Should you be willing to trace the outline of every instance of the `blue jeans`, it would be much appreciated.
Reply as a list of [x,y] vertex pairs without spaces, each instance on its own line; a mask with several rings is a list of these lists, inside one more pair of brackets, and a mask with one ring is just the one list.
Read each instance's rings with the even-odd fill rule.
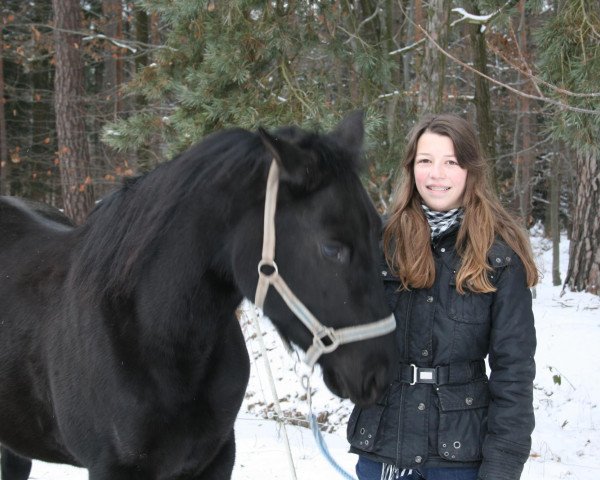
[[[413,470],[409,476],[407,473],[398,480],[477,480],[478,468],[459,468],[446,467],[442,468],[425,468],[417,470]],[[359,455],[359,459],[356,466],[356,472],[359,480],[381,480],[383,463],[373,461]]]

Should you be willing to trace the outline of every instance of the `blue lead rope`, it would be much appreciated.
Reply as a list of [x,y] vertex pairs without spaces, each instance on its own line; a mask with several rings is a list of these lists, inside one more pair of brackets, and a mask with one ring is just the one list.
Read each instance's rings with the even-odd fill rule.
[[322,454],[327,460],[332,467],[343,477],[348,480],[356,480],[356,478],[343,469],[335,460],[331,455],[325,442],[320,431],[317,420],[315,416],[311,411],[309,414],[309,423],[317,444]]

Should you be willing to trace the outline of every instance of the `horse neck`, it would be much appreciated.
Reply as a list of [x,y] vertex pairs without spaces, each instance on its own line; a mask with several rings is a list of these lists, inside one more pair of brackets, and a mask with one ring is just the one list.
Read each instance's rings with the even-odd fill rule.
[[[143,328],[155,333],[164,330],[165,335],[183,337],[190,335],[189,328],[208,328],[194,322],[194,318],[230,318],[243,297],[234,281],[230,257],[231,233],[246,210],[263,202],[267,165],[251,164],[245,173],[231,174],[229,179],[222,171],[210,178],[211,170],[195,181],[179,181],[176,189],[172,182],[162,183],[161,178],[186,178],[177,162],[163,166],[158,172],[134,181],[97,210],[83,230],[84,245],[80,252],[78,270],[73,286],[99,292],[109,305],[126,305],[133,315],[143,320]],[[113,222],[119,215],[125,216],[118,222]]]
[[164,337],[179,338],[178,343],[189,342],[191,338],[195,338],[195,347],[215,348],[205,342],[226,334],[229,330],[225,325],[239,329],[234,312],[244,297],[234,278],[232,259],[233,236],[238,224],[250,208],[262,209],[266,179],[266,168],[264,172],[227,182],[217,182],[195,190],[186,202],[177,208],[170,228],[166,231],[159,249],[161,253],[148,267],[151,277],[163,279],[166,271],[172,279],[168,287],[150,282],[141,286],[144,293],[144,301],[153,304],[151,317],[147,318],[147,326],[153,335],[162,330]]

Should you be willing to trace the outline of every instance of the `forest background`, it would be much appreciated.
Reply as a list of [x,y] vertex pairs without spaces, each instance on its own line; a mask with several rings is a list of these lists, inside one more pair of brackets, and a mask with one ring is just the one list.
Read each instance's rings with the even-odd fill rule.
[[[0,194],[21,196],[60,207],[75,223],[82,223],[96,200],[120,185],[124,178],[146,172],[216,130],[236,125],[250,129],[295,124],[308,128],[328,129],[350,110],[364,109],[367,131],[365,185],[382,213],[388,206],[408,130],[426,112],[455,112],[475,124],[486,156],[493,162],[493,182],[502,202],[518,215],[527,229],[539,223],[554,243],[553,283],[574,290],[600,294],[600,4],[595,0],[222,0],[3,0],[0,12]],[[569,267],[560,273],[558,259],[560,232],[565,230],[570,240]]]

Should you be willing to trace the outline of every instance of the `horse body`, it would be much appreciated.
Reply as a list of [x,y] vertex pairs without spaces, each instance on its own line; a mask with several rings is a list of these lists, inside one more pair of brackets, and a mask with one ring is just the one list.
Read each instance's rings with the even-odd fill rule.
[[[330,176],[322,176],[320,163],[343,152],[344,131],[353,128],[341,126],[341,139],[302,136],[297,131],[281,131],[281,138],[266,138],[240,130],[219,133],[147,175],[131,181],[99,204],[82,227],[70,227],[56,215],[34,210],[14,199],[0,200],[0,442],[21,456],[87,467],[91,480],[150,479],[226,479],[231,475],[235,451],[233,426],[249,378],[249,359],[235,311],[244,296],[252,298],[258,277],[256,266],[260,257],[265,177],[272,154],[284,165],[277,214],[277,255],[291,287],[305,303],[333,326],[373,321],[388,313],[375,269],[379,221],[351,167],[340,171],[334,161]],[[391,337],[365,341],[366,346],[348,345],[322,357],[325,380],[333,391],[363,403],[373,402],[387,383],[392,347]],[[269,292],[264,309],[283,335],[304,349],[312,339],[277,296]],[[351,250],[352,258],[340,262],[324,257],[318,246],[331,240]],[[3,480],[25,480],[7,466],[12,454],[3,449]],[[297,169],[290,159],[301,163],[300,152],[310,160]],[[367,241],[354,241],[358,229]]]
[[[131,300],[102,298],[99,305],[79,301],[81,294],[76,283],[80,279],[69,265],[77,255],[83,232],[50,227],[24,210],[22,226],[29,221],[29,227],[9,243],[4,235],[1,244],[4,262],[2,270],[4,278],[0,303],[2,321],[0,358],[2,385],[0,389],[0,429],[2,441],[18,452],[34,458],[89,467],[92,476],[98,468],[98,478],[121,478],[117,470],[125,470],[124,478],[177,478],[185,472],[204,472],[226,442],[233,442],[232,426],[247,384],[249,364],[242,334],[233,313],[243,296],[229,285],[218,285],[207,271],[190,271],[188,264],[201,265],[190,258],[173,259],[167,250],[165,258],[153,263],[148,269],[160,268],[163,273],[157,277],[147,273],[154,282],[141,282],[135,292],[139,306],[136,311]],[[3,204],[0,218],[6,219],[10,208],[17,217],[19,208]],[[170,319],[183,315],[189,316],[187,322],[174,322]],[[0,222],[3,232],[8,225]]]
[[[0,356],[2,365],[13,364],[10,373],[2,375],[3,383],[12,379],[22,385],[9,391],[12,398],[16,392],[26,392],[13,412],[8,401],[1,397],[0,424],[9,434],[7,444],[34,458],[85,465],[94,470],[94,463],[107,464],[101,458],[117,457],[120,466],[135,465],[141,478],[173,478],[185,471],[205,470],[198,460],[212,461],[207,452],[217,453],[232,434],[232,425],[239,408],[248,377],[249,364],[242,334],[233,313],[242,298],[241,292],[211,273],[201,250],[181,254],[168,249],[153,254],[157,257],[145,267],[140,277],[153,280],[139,282],[131,299],[101,297],[99,304],[78,301],[90,293],[79,291],[82,272],[66,267],[82,254],[80,245],[89,234],[86,230],[54,231],[32,216],[24,219],[32,226],[1,251],[13,259],[14,267],[5,269],[14,281],[14,291],[4,290],[0,304],[5,312],[12,308],[21,311],[1,316],[14,325],[4,325],[2,340],[18,346],[21,352],[32,352],[29,363],[21,358]],[[173,228],[168,230],[166,242],[191,242],[189,237],[199,232],[194,226],[178,228],[176,219],[172,219]],[[211,239],[200,238],[199,244],[212,251]],[[66,251],[55,247],[62,243],[74,246]],[[35,371],[23,376],[24,364]],[[47,247],[39,248],[41,231]],[[62,252],[61,257],[50,260],[54,251]],[[189,322],[171,321],[187,315]],[[43,269],[44,262],[52,265],[53,271]],[[31,438],[36,438],[35,450],[30,449]],[[107,471],[104,478],[119,478]],[[8,353],[16,347],[7,347],[1,350]],[[199,225],[210,220],[199,217]],[[21,264],[26,251],[27,265]],[[12,332],[13,338],[4,335],[4,331]],[[33,384],[37,391],[29,391]]]

